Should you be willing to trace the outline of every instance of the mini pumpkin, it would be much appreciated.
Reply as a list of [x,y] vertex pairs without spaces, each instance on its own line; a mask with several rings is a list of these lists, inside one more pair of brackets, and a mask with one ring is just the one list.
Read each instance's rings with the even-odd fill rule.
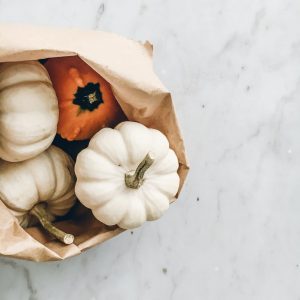
[[58,216],[64,216],[75,203],[76,197],[74,192],[75,176],[73,169],[74,163],[68,155],[55,146],[50,146],[46,151],[31,159],[21,162],[14,163],[0,160],[0,199],[18,220],[21,226],[25,228],[35,224],[39,221],[44,228],[51,234],[64,243],[69,244],[73,242],[74,238],[72,235],[65,233],[54,226],[51,222]]
[[138,227],[146,221],[158,219],[169,208],[169,203],[173,201],[179,187],[179,178],[177,171],[179,164],[175,152],[169,148],[169,143],[165,135],[159,131],[135,122],[126,121],[119,124],[115,129],[105,128],[99,131],[91,140],[88,147],[79,153],[75,166],[75,172],[77,176],[77,182],[75,186],[75,193],[82,204],[91,209],[96,218],[107,225],[117,225],[122,228],[127,229]]
[[45,66],[49,73],[55,89],[59,102],[60,119],[58,125],[58,133],[64,138],[70,141],[75,140],[82,140],[91,138],[100,128],[113,126],[126,119],[117,101],[114,96],[109,83],[89,66],[78,57],[73,57],[51,58],[46,61]]
[[29,61],[27,62],[18,62],[4,63],[0,64],[0,158],[13,162],[25,160],[34,157],[48,148],[55,137],[58,119],[58,107],[57,98],[48,74],[45,68],[39,63],[35,61]]

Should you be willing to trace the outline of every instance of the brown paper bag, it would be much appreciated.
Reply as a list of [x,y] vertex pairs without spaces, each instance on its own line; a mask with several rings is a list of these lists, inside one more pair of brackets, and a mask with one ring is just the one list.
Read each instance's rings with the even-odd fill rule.
[[[52,57],[77,55],[88,64],[109,82],[118,101],[129,120],[140,122],[149,127],[155,128],[163,132],[168,138],[179,159],[180,164],[179,173],[181,181],[180,190],[188,171],[188,166],[182,136],[179,129],[170,93],[163,85],[153,71],[152,52],[152,46],[148,42],[144,44],[130,40],[111,33],[68,29],[52,29],[20,25],[2,24],[0,28],[0,62],[35,60]],[[96,220],[88,210],[83,208],[75,208],[69,220],[56,223],[57,227],[61,228],[75,235],[75,243],[71,245],[65,245],[53,239],[37,226],[24,230],[0,200],[0,254],[7,256],[37,261],[61,260],[78,254],[91,247],[115,236],[124,231],[116,226],[108,227]]]

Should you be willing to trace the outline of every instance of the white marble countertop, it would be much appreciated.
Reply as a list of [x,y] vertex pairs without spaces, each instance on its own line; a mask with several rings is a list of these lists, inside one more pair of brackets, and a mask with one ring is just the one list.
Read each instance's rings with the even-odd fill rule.
[[42,1],[0,0],[0,21],[13,21],[56,26],[67,26],[108,30],[139,40],[149,40],[154,44],[155,68],[161,79],[173,93],[173,97],[186,142],[191,168],[187,182],[180,198],[160,221],[150,223],[135,231],[125,233],[77,257],[58,263],[34,263],[0,258],[0,300],[85,299],[198,300],[300,300],[300,139],[298,135],[300,124],[300,2],[296,0],[234,0],[142,1],[54,0]]

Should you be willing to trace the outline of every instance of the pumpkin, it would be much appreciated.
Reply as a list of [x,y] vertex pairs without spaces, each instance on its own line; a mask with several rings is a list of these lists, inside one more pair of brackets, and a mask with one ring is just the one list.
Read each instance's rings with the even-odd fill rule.
[[73,168],[74,164],[73,160],[65,153],[60,149],[54,146],[50,146],[46,151],[31,159],[21,162],[14,163],[0,160],[0,199],[18,220],[21,226],[25,228],[35,224],[39,221],[44,228],[62,242],[69,244],[73,242],[74,238],[72,235],[65,233],[54,226],[51,222],[58,216],[62,216],[66,214],[75,202],[76,197],[74,192],[75,176]]
[[105,128],[99,131],[91,140],[88,147],[80,152],[75,163],[75,173],[77,177],[75,192],[82,204],[91,209],[97,219],[107,225],[116,225],[125,229],[131,229],[139,226],[147,220],[156,220],[168,209],[169,203],[173,201],[179,187],[179,178],[177,171],[179,164],[175,152],[169,148],[169,143],[165,135],[159,131],[135,122],[126,121],[119,124],[115,129]]
[[114,96],[109,83],[89,66],[78,57],[73,57],[51,58],[46,61],[45,66],[49,73],[59,101],[59,108],[60,116],[58,126],[58,133],[65,139],[70,141],[77,140],[82,140],[91,138],[94,134],[102,128],[114,126],[126,118],[125,117],[117,101]]
[[18,62],[4,63],[0,64],[0,158],[12,162],[22,161],[33,157],[39,154],[49,147],[55,136],[57,127],[58,117],[58,101],[47,71],[41,64],[35,61],[29,61],[27,62]]

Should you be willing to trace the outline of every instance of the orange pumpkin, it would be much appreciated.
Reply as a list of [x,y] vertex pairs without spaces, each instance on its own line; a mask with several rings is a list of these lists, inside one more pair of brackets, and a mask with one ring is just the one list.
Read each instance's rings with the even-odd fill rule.
[[72,57],[52,58],[48,59],[44,65],[48,71],[59,101],[59,112],[58,133],[64,138],[70,141],[75,140],[82,140],[90,138],[103,127],[113,127],[120,122],[126,119],[125,116],[113,94],[109,83],[76,55]]

